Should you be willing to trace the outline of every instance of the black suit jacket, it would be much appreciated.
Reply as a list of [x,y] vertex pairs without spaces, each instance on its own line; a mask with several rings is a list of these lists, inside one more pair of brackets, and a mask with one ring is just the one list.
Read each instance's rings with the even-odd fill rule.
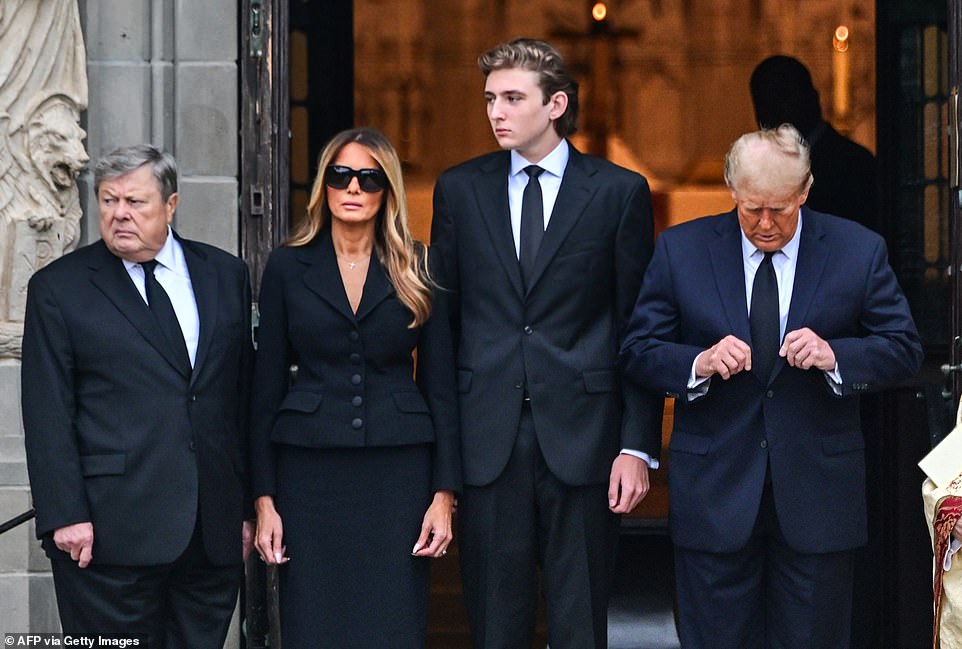
[[94,528],[93,562],[132,566],[170,563],[184,551],[200,515],[204,546],[212,563],[224,565],[242,560],[240,534],[245,504],[246,408],[252,352],[250,332],[250,292],[247,268],[240,259],[205,244],[180,239],[199,312],[200,332],[195,368],[188,376],[180,370],[173,350],[120,260],[100,241],[75,251],[37,272],[29,282],[23,343],[22,405],[28,468],[37,518],[36,529],[51,557],[59,552],[49,541],[54,529],[91,520]]
[[[453,363],[445,295],[435,294],[431,318],[419,328],[408,328],[413,316],[399,300],[375,253],[371,258],[357,315],[352,312],[340,275],[329,231],[325,229],[307,246],[276,248],[271,254],[262,279],[252,423],[252,459],[255,496],[275,494],[274,443],[321,448],[434,444],[434,489],[461,489]],[[290,385],[290,365],[297,365],[296,380]],[[415,383],[412,352],[417,349],[417,374]]]
[[496,479],[508,461],[517,431],[525,392],[529,394],[539,444],[552,473],[569,485],[607,482],[613,460],[624,446],[658,457],[662,400],[620,380],[616,353],[652,250],[652,224],[649,187],[642,176],[592,156],[582,155],[572,147],[560,190],[536,259],[533,278],[525,292],[511,230],[507,186],[511,154],[504,150],[465,162],[441,175],[435,187],[431,253],[440,256],[439,283],[451,292],[460,402],[463,464],[466,484],[485,485]]
[[907,304],[889,264],[882,238],[853,222],[803,208],[799,248],[786,333],[806,326],[828,342],[835,354],[843,382],[839,396],[830,388],[822,371],[798,369],[777,358],[771,377],[765,382],[752,372],[741,372],[726,380],[713,376],[706,396],[688,401],[687,384],[695,357],[730,333],[751,345],[740,230],[736,212],[706,217],[668,229],[661,234],[629,327],[623,353],[627,375],[645,386],[677,395],[670,449],[671,531],[676,545],[707,552],[733,552],[745,546],[754,526],[768,471],[780,527],[789,545],[800,552],[819,553],[851,549],[866,542],[865,464],[858,395],[885,387],[913,375],[922,361],[922,347]]

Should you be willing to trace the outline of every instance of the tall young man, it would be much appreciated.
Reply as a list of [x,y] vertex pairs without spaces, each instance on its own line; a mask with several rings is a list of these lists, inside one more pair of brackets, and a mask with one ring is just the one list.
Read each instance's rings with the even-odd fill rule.
[[648,491],[648,465],[658,462],[662,400],[620,381],[617,351],[653,247],[650,192],[643,176],[578,151],[565,138],[576,130],[578,90],[559,53],[546,42],[521,39],[495,47],[479,58],[488,117],[501,151],[471,160],[442,173],[435,188],[431,254],[439,257],[437,282],[453,296],[452,323],[457,351],[464,485],[459,512],[462,573],[474,645],[479,649],[530,647],[536,607],[538,566],[547,607],[549,643],[553,649],[606,647],[606,609],[618,515],[632,510]]

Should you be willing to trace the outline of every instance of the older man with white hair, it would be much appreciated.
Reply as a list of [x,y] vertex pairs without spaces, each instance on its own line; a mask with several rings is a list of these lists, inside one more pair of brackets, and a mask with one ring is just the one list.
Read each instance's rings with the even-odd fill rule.
[[731,146],[724,173],[736,207],[732,212],[699,219],[667,230],[660,236],[629,325],[621,354],[627,376],[645,387],[677,395],[670,451],[670,523],[675,552],[681,642],[684,649],[842,649],[849,646],[852,587],[852,550],[867,541],[863,441],[859,418],[859,396],[912,376],[922,361],[922,349],[908,306],[888,262],[884,240],[861,225],[803,207],[813,182],[807,145],[794,126],[785,125],[744,135]]

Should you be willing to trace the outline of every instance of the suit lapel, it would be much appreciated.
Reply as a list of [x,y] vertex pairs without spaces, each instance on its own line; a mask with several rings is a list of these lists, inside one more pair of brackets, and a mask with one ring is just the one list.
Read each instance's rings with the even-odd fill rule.
[[192,376],[192,381],[196,379],[208,354],[216,326],[218,310],[218,297],[216,272],[211,266],[205,255],[175,234],[174,235],[181,244],[190,277],[194,297],[198,312],[199,324],[199,337]]
[[527,288],[529,294],[547,268],[553,258],[584,211],[598,186],[591,183],[591,178],[597,170],[590,164],[589,160],[569,144],[569,158],[556,201],[536,257],[531,279]]
[[803,208],[802,229],[791,300],[786,327],[786,333],[800,328],[807,319],[807,314],[817,292],[829,255],[829,249],[822,241],[824,234],[817,220],[808,209]]
[[152,313],[135,286],[121,260],[110,252],[104,243],[99,241],[100,253],[91,266],[92,273],[91,281],[134,327],[144,338],[148,344],[157,350],[167,362],[185,376],[184,368]]
[[475,194],[480,213],[490,236],[497,256],[518,296],[523,296],[521,274],[511,227],[511,223],[507,184],[510,170],[510,153],[505,152],[495,156],[484,165],[474,180]]
[[359,322],[373,311],[375,307],[394,293],[394,289],[385,271],[379,262],[376,253],[372,253],[372,257],[368,267],[368,271],[356,317]]
[[745,278],[742,254],[740,230],[736,214],[733,210],[721,223],[716,231],[717,238],[708,244],[713,274],[721,301],[733,335],[739,339],[750,343],[750,327],[748,317],[748,308],[745,290]]
[[349,320],[354,321],[355,317],[345,292],[329,230],[325,229],[312,244],[298,248],[300,261],[307,266],[303,277],[306,287],[326,302],[337,312]]

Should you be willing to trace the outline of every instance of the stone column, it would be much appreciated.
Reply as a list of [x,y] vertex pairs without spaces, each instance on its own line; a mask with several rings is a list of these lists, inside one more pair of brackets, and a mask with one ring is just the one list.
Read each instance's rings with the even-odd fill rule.
[[[78,121],[88,102],[84,47],[77,5],[73,0],[0,0],[0,521],[30,509],[19,402],[20,386],[20,357],[27,282],[35,271],[78,246],[81,215],[76,178],[89,160],[82,144],[85,134]],[[0,537],[0,629],[5,632],[23,632],[34,629],[53,630],[59,628],[48,565],[34,537],[33,525],[28,522]]]

